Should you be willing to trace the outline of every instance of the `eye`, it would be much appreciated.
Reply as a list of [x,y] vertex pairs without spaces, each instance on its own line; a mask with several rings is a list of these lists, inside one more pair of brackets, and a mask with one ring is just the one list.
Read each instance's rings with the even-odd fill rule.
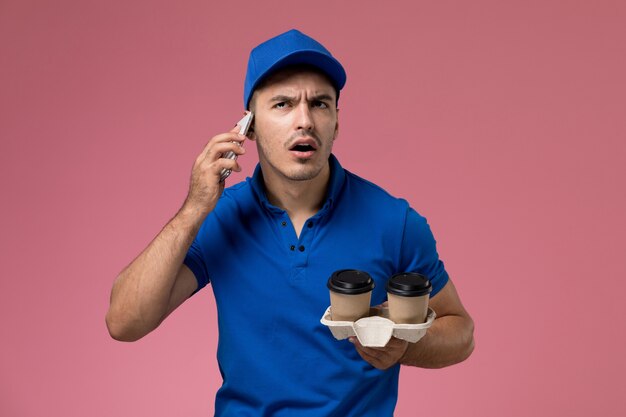
[[325,102],[317,100],[312,103],[313,107],[321,108],[323,109],[328,108],[328,106]]
[[274,109],[275,108],[281,109],[286,107],[288,103],[283,101],[284,102],[278,102],[274,105]]

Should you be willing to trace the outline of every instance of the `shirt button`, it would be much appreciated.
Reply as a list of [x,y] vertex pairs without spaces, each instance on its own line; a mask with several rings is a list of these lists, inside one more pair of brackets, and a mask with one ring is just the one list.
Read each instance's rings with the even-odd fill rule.
[[299,246],[299,250],[300,252],[304,252],[305,248],[304,246]]
[[312,228],[313,226],[313,222],[309,222],[307,225],[308,228]]
[[287,225],[286,221],[284,221],[280,224],[284,227]]
[[295,245],[291,245],[290,248],[291,251],[294,251],[295,249]]

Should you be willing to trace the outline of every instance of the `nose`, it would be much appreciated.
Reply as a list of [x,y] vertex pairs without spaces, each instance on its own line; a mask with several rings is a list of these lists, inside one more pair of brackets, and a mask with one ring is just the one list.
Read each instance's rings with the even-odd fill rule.
[[309,104],[305,99],[298,106],[296,120],[296,125],[297,123],[296,130],[304,130],[309,131],[313,129],[314,123],[310,109]]

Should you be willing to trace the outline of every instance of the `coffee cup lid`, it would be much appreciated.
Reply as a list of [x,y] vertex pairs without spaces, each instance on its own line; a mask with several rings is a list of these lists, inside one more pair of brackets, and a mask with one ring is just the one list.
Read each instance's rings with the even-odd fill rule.
[[430,293],[433,287],[427,277],[421,274],[412,272],[406,272],[393,275],[388,281],[386,286],[387,292],[395,295],[409,297],[415,297],[425,295]]
[[351,269],[342,269],[334,272],[328,280],[327,287],[332,291],[339,293],[351,295],[361,294],[371,291],[375,287],[375,283],[369,274],[363,271]]

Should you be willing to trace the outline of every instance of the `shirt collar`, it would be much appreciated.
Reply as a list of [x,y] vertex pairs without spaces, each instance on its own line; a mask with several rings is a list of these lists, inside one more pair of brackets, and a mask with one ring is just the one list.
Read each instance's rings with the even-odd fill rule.
[[[330,174],[329,183],[327,191],[326,200],[321,211],[325,211],[331,208],[333,204],[338,198],[345,181],[345,171],[335,156],[332,153],[329,158]],[[252,177],[249,180],[251,186],[259,202],[270,211],[283,213],[283,210],[271,204],[267,198],[264,186],[263,176],[260,164],[259,162],[256,167]]]

